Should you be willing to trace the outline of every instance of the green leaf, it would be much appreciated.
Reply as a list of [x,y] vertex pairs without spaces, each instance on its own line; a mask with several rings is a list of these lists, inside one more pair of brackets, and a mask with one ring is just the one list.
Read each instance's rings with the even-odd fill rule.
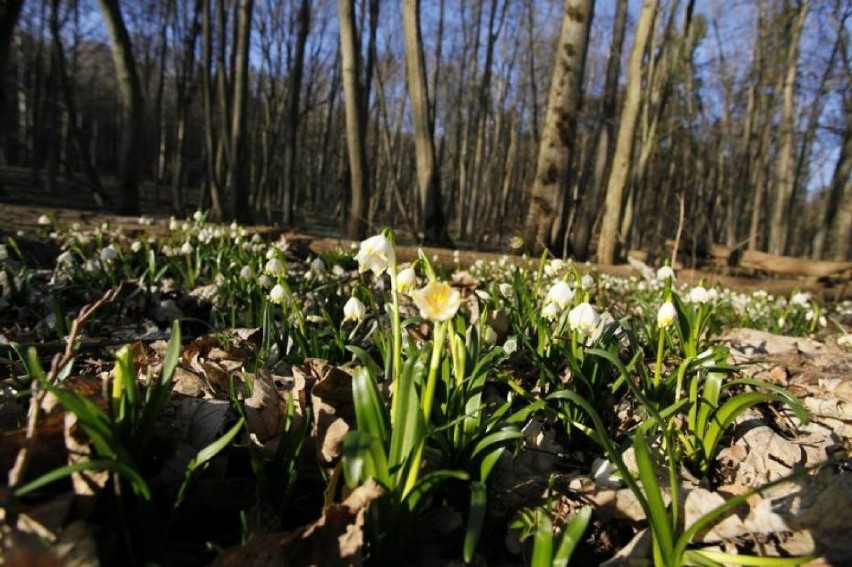
[[531,567],[551,567],[553,562],[553,536],[551,520],[548,511],[542,510],[539,514],[539,520],[537,529],[534,538],[532,558],[530,563]]
[[788,557],[758,557],[746,555],[738,555],[712,550],[687,550],[684,555],[684,559],[690,559],[694,560],[699,557],[708,560],[717,564],[725,564],[738,565],[752,567],[791,567],[805,564],[815,559],[813,555],[808,556]]
[[448,480],[454,479],[464,481],[469,480],[469,476],[465,471],[445,470],[438,470],[429,473],[420,478],[403,499],[403,503],[406,504],[409,511],[414,512],[423,499],[428,495],[439,485]]
[[662,498],[661,491],[656,474],[656,465],[652,457],[642,432],[637,432],[634,437],[634,448],[638,471],[648,505],[648,519],[651,525],[653,536],[658,542],[665,565],[673,565],[672,554],[674,542],[673,527],[670,523],[669,515]]
[[563,567],[567,565],[573,553],[580,541],[587,528],[591,518],[592,510],[592,506],[584,506],[570,521],[565,528],[555,555],[552,562],[553,567]]
[[199,451],[195,457],[189,462],[185,471],[184,479],[179,489],[173,508],[177,509],[182,504],[189,486],[198,471],[205,467],[207,463],[217,455],[231,443],[245,423],[244,418],[240,418],[236,424],[227,432],[221,437],[211,443]]
[[51,483],[73,474],[89,470],[99,470],[117,473],[130,481],[135,493],[146,500],[151,500],[151,492],[146,482],[136,469],[121,462],[108,459],[97,459],[77,463],[57,468],[15,490],[15,497],[21,497]]
[[471,494],[469,515],[465,533],[463,549],[463,556],[465,563],[470,563],[472,559],[484,525],[486,508],[487,492],[485,482],[474,481],[470,483]]
[[357,367],[354,372],[352,380],[353,401],[355,409],[357,425],[358,430],[374,436],[384,443],[389,440],[389,427],[386,406],[382,400],[377,387],[368,370],[364,367]]

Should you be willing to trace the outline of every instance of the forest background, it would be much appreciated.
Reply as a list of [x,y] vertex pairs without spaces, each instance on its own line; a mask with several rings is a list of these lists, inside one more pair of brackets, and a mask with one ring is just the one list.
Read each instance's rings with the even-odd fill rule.
[[840,0],[4,0],[0,20],[0,200],[8,199],[15,182],[49,196],[71,193],[79,202],[134,215],[166,208],[179,215],[203,207],[216,219],[262,222],[325,230],[356,239],[387,224],[424,242],[494,248],[521,236],[527,249],[617,263],[630,248],[659,252],[676,233],[683,204],[683,246],[695,255],[716,242],[732,248],[836,260],[852,259],[852,1]]

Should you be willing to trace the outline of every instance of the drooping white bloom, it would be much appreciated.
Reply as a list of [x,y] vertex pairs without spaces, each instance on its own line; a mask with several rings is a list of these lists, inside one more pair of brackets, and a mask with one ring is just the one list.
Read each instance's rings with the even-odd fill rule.
[[203,212],[201,210],[197,210],[193,213],[192,217],[195,222],[199,222],[202,220],[203,216]]
[[417,278],[415,270],[411,266],[400,271],[397,276],[397,284],[399,292],[405,294],[409,293],[415,286],[417,282]]
[[100,252],[100,257],[101,261],[106,262],[110,262],[114,260],[114,259],[118,257],[118,253],[116,249],[111,245],[103,248]]
[[316,257],[310,264],[310,270],[318,274],[326,273],[326,265],[320,257]]
[[45,214],[41,214],[43,215],[39,216],[37,221],[39,226],[48,226],[51,224],[51,220],[49,216]]
[[178,230],[179,226],[179,224],[176,218],[175,217],[171,217],[169,221],[169,229],[170,231],[174,231]]
[[498,284],[498,290],[501,296],[507,299],[511,298],[514,293],[514,287],[510,284],[506,282]]
[[672,302],[664,302],[660,308],[657,315],[657,324],[662,329],[669,327],[674,321],[677,316],[676,310]]
[[193,245],[188,241],[181,246],[180,250],[181,254],[185,255],[189,255],[193,253],[194,249]]
[[590,274],[586,274],[582,276],[580,283],[582,289],[587,290],[591,289],[595,284],[594,278]]
[[73,254],[69,251],[64,251],[57,257],[56,261],[57,267],[66,267],[71,265],[74,263],[74,259]]
[[363,272],[368,271],[372,271],[378,275],[384,273],[395,260],[395,252],[388,238],[381,234],[379,234],[363,241],[355,258],[359,264],[359,271]]
[[675,279],[675,274],[673,269],[670,266],[666,265],[657,270],[656,277],[658,281],[664,281],[669,278]]
[[558,281],[553,284],[548,292],[545,303],[554,303],[561,309],[565,309],[574,297],[574,292],[566,281]]
[[284,266],[282,262],[276,258],[269,259],[265,265],[264,271],[269,274],[274,276],[278,276],[284,273]]
[[433,282],[428,283],[424,288],[417,290],[412,293],[412,298],[419,309],[421,316],[434,322],[440,322],[445,321],[453,317],[459,309],[461,303],[461,299],[459,291],[444,282]]
[[798,292],[791,296],[790,301],[791,304],[803,307],[808,307],[810,302],[811,297],[809,293]]
[[246,265],[241,268],[239,275],[240,279],[249,280],[254,278],[254,271],[250,265]]
[[272,280],[266,274],[262,274],[258,277],[257,282],[258,280],[258,285],[262,288],[267,288],[271,286],[272,284]]
[[702,286],[698,286],[691,289],[688,296],[690,301],[694,303],[698,303],[703,304],[708,302],[711,298],[709,293],[707,289]]
[[131,245],[131,251],[135,253],[137,253],[141,250],[143,245],[141,241],[135,240]]
[[583,335],[591,334],[600,321],[600,316],[592,305],[587,302],[583,302],[575,307],[569,312],[568,319],[569,327]]
[[362,321],[366,315],[366,307],[358,298],[353,296],[346,303],[343,308],[344,320],[347,321]]
[[282,304],[286,297],[286,292],[284,288],[280,284],[276,284],[269,293],[268,296],[269,300],[273,303],[278,304]]
[[542,309],[542,315],[544,318],[552,321],[557,319],[559,316],[560,310],[558,306],[554,303],[550,302],[551,303],[546,303]]

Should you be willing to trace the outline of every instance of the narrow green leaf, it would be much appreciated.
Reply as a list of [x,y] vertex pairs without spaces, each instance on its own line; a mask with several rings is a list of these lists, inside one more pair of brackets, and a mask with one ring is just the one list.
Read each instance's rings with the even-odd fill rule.
[[688,550],[684,555],[685,559],[694,559],[698,556],[716,563],[721,564],[739,565],[749,567],[792,567],[805,564],[815,559],[813,555],[808,556],[788,557],[758,557],[746,555],[739,555],[711,550]]
[[553,562],[553,536],[551,518],[550,520],[549,511],[542,510],[539,515],[539,520],[537,529],[534,536],[533,551],[530,563],[531,567],[551,567]]
[[129,480],[135,492],[145,500],[151,500],[151,492],[146,482],[137,470],[121,462],[108,459],[97,459],[95,460],[85,461],[57,468],[15,490],[15,497],[22,497],[42,487],[73,474],[89,470],[98,470],[107,471],[119,474]]
[[470,563],[471,562],[484,525],[486,508],[487,492],[485,482],[474,481],[470,483],[470,509],[464,538],[463,553],[464,563]]
[[674,541],[673,532],[673,527],[670,523],[669,515],[664,503],[656,474],[656,465],[652,457],[642,432],[637,432],[634,437],[634,448],[639,476],[648,502],[649,514],[648,520],[651,525],[652,532],[659,545],[662,556],[666,565],[672,565],[672,553]]
[[566,567],[573,553],[580,541],[587,528],[591,518],[592,512],[592,506],[584,506],[571,520],[566,526],[562,534],[561,539],[552,562],[553,567]]
[[368,370],[364,367],[357,367],[354,372],[352,380],[353,401],[354,403],[358,430],[373,435],[384,443],[389,440],[389,427],[386,407],[382,400],[377,387]]
[[405,497],[403,501],[410,512],[415,511],[422,500],[434,490],[437,486],[448,480],[454,479],[464,481],[469,480],[469,476],[465,471],[447,470],[438,470],[429,473],[420,478]]

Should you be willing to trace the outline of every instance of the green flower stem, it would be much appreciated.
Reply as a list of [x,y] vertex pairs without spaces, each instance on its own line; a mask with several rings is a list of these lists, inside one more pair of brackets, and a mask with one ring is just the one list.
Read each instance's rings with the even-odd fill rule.
[[665,343],[665,328],[659,328],[659,336],[657,348],[657,355],[653,381],[653,385],[656,390],[659,387],[661,376],[663,354]]
[[[425,420],[423,421],[428,425],[432,408],[434,395],[443,347],[443,343],[446,329],[450,322],[435,322],[433,349],[431,355],[429,372],[422,400],[422,408]],[[412,460],[403,492],[403,499],[415,485],[419,475],[426,438],[425,434],[419,441]]]
[[396,417],[396,408],[397,396],[395,394],[398,390],[398,382],[401,376],[402,360],[402,344],[399,293],[398,287],[397,270],[395,259],[390,265],[388,271],[390,276],[391,284],[392,309],[390,314],[391,318],[392,332],[392,381],[394,394],[391,403],[391,426],[394,422]]
[[425,422],[428,423],[430,419],[437,379],[438,369],[439,369],[445,334],[446,330],[446,326],[450,324],[449,322],[439,322],[435,324],[433,347],[431,355],[429,372],[422,401],[422,406]]

